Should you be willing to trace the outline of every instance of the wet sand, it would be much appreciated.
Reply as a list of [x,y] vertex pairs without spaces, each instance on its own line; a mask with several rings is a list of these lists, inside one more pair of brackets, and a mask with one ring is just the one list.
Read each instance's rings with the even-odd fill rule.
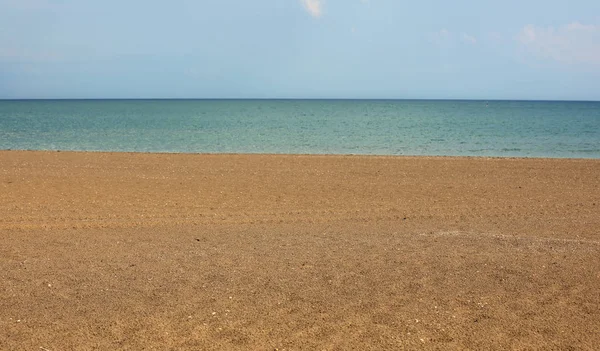
[[600,160],[421,157],[258,155],[197,155],[0,151],[0,350],[231,349],[243,350],[386,349],[596,349],[600,338]]

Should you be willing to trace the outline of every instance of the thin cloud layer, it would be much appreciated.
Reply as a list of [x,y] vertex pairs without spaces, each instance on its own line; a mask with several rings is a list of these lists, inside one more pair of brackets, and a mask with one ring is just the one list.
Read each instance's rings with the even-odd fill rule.
[[430,37],[433,42],[440,44],[456,44],[457,42],[461,42],[465,44],[475,45],[478,42],[476,37],[467,33],[459,33],[461,34],[451,32],[445,28],[444,28],[432,34]]
[[0,0],[0,8],[4,7],[13,9],[24,10],[39,10],[44,9],[51,8],[51,4],[46,0]]
[[557,28],[553,27],[541,27],[530,24],[525,26],[517,36],[517,40],[529,52],[533,55],[540,58],[547,59],[569,64],[594,64],[600,65],[600,25],[585,25],[578,22],[574,22]]
[[301,0],[302,3],[308,13],[312,16],[316,18],[321,17],[323,13],[323,1],[321,0]]

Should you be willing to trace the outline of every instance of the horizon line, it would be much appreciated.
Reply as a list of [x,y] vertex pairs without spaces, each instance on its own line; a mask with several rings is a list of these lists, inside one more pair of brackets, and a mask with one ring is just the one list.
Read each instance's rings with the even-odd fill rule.
[[242,100],[253,101],[266,101],[270,100],[291,101],[484,101],[489,101],[502,102],[511,101],[534,102],[600,102],[600,100],[572,99],[504,99],[492,98],[488,99],[480,98],[295,98],[291,97],[263,98],[246,98],[226,97],[216,98],[212,97],[198,98],[193,97],[187,98],[157,98],[149,97],[127,98],[119,98],[112,97],[108,98],[0,98],[0,101],[99,101],[103,100],[124,101],[130,101],[134,100],[141,101],[162,101],[175,100],[218,101],[238,101]]

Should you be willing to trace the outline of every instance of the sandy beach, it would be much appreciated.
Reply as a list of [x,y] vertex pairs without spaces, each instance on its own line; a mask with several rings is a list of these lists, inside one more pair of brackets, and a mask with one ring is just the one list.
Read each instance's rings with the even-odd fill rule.
[[600,160],[423,157],[262,155],[218,155],[0,151],[0,350],[270,350],[523,349],[596,350],[600,342]]

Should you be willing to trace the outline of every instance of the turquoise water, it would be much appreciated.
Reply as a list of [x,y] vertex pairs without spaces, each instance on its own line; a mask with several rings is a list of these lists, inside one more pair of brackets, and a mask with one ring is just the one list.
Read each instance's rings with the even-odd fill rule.
[[439,155],[600,158],[600,102],[474,101],[376,100],[32,100],[28,101],[0,101],[0,149],[116,151],[204,153],[250,153]]

